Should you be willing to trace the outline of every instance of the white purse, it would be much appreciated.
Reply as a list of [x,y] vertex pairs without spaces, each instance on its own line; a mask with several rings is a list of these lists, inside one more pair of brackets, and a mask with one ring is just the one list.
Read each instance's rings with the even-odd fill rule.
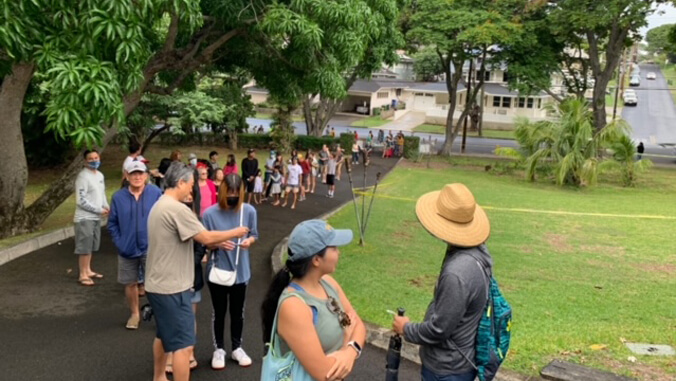
[[[237,277],[237,268],[239,260],[241,238],[238,238],[236,252],[236,261],[234,271],[224,270],[216,267],[215,254],[216,250],[212,252],[212,260],[213,264],[208,277],[209,282],[220,285],[225,286],[231,286],[235,284]],[[244,206],[242,204],[240,214],[240,222],[239,227],[243,226],[243,214]]]

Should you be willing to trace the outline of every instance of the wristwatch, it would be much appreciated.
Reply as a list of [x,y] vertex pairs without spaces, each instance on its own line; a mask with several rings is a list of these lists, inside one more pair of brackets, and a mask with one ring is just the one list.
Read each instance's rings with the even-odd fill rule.
[[355,341],[351,341],[347,343],[347,345],[353,348],[357,353],[357,360],[361,355],[362,349],[360,345]]

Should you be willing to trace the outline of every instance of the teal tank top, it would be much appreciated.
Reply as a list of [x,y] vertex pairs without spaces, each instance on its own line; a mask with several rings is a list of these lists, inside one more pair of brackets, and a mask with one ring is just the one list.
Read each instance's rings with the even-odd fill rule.
[[[329,354],[338,350],[343,346],[344,338],[344,330],[341,326],[339,317],[337,313],[333,313],[329,307],[329,303],[328,299],[318,298],[305,292],[302,288],[291,291],[286,288],[281,295],[278,304],[278,308],[284,300],[297,295],[313,310],[314,326],[325,354]],[[340,298],[337,292],[329,283],[322,279],[320,282],[326,293],[337,301],[343,311],[344,311]],[[280,335],[280,347],[282,356],[289,351],[289,347]]]

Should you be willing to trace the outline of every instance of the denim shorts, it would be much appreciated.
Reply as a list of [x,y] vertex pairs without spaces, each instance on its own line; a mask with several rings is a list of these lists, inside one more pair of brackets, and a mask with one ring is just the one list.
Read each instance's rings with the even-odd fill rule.
[[195,331],[195,318],[191,303],[192,291],[188,290],[183,292],[172,294],[160,294],[147,292],[147,298],[153,310],[156,323],[156,337],[161,340],[165,352],[169,353],[189,347],[194,346],[196,342]]

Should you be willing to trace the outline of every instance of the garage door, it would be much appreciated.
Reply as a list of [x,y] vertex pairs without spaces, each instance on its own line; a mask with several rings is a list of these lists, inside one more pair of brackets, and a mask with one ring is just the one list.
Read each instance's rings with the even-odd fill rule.
[[419,110],[423,109],[427,109],[435,107],[435,98],[433,94],[427,93],[416,93],[414,100],[415,104],[414,108]]

